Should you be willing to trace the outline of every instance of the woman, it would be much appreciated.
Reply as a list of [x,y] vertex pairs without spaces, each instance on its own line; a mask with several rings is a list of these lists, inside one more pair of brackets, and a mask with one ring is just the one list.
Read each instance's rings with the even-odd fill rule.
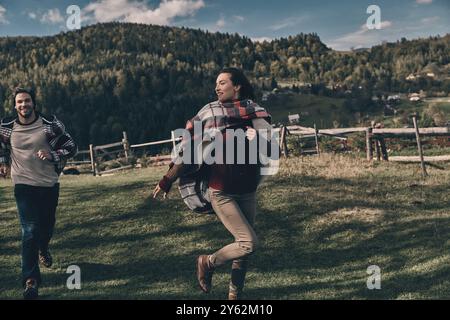
[[[235,139],[228,129],[244,129],[246,136],[244,153],[245,151],[245,164],[237,164],[235,160],[232,164],[225,160],[226,147],[222,151],[223,160],[209,165],[209,194],[212,207],[217,216],[228,230],[235,238],[234,242],[209,255],[200,255],[197,259],[197,276],[201,290],[207,293],[211,290],[212,275],[216,268],[232,261],[231,281],[229,288],[229,299],[235,300],[240,298],[243,290],[248,258],[255,251],[258,241],[253,227],[256,211],[256,192],[260,176],[260,164],[251,164],[249,160],[250,152],[249,143],[254,139],[258,138],[256,131],[253,127],[258,123],[258,129],[264,127],[269,128],[270,115],[261,107],[253,102],[254,94],[252,86],[241,70],[234,68],[225,68],[218,74],[215,91],[219,100],[206,105],[185,127],[191,132],[195,121],[201,121],[201,128],[212,128],[220,130],[224,142]],[[170,169],[154,189],[153,194],[154,199],[163,190],[165,199],[173,183],[190,169],[188,164],[171,164]],[[236,143],[234,152],[235,158],[239,156],[236,151]]]

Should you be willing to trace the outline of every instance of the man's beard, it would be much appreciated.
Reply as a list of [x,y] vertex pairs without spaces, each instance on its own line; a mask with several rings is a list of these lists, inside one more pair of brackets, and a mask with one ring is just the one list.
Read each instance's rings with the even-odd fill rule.
[[31,117],[33,115],[34,109],[32,108],[28,109],[27,110],[25,113],[21,114],[23,118],[27,119]]

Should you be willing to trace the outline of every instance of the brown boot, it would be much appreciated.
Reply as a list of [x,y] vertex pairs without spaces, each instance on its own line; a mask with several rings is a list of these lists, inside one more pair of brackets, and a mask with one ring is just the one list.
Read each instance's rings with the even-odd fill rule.
[[200,287],[203,292],[208,293],[211,289],[212,283],[212,279],[214,268],[210,265],[208,255],[200,255],[197,259],[197,277],[199,284]]
[[241,294],[241,292],[235,291],[230,290],[228,294],[228,300],[240,300],[242,299]]

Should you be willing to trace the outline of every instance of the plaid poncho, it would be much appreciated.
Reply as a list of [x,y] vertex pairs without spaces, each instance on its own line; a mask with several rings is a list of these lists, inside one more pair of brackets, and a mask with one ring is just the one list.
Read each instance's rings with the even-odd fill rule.
[[[261,118],[270,123],[271,116],[267,113],[265,109],[251,100],[244,100],[227,103],[222,103],[218,101],[212,102],[203,107],[197,114],[197,115],[187,122],[185,129],[190,132],[191,146],[195,141],[204,143],[207,131],[222,131],[236,125],[241,121],[250,120]],[[206,177],[203,177],[200,169],[200,165],[178,165],[174,167],[172,162],[171,168],[159,185],[167,192],[170,188],[171,183],[180,176],[179,187],[180,194],[183,200],[190,209],[198,213],[213,213],[210,202]],[[185,146],[189,141],[182,141],[178,147],[178,153],[177,157],[181,157]],[[198,136],[199,132],[194,132],[195,122],[201,123],[201,136]],[[210,143],[209,137],[203,147]],[[178,160],[175,157],[174,161]]]
[[242,100],[228,103],[222,103],[218,101],[212,102],[203,107],[197,114],[197,115],[187,122],[186,129],[191,131],[193,130],[195,121],[200,121],[204,124],[202,129],[207,130],[211,128],[217,129],[221,131],[240,119],[245,120],[251,120],[257,118],[265,118],[270,120],[270,115],[266,112],[264,108],[251,100]]
[[[212,102],[204,106],[197,114],[197,115],[187,122],[185,129],[189,131],[190,135],[190,141],[184,140],[177,145],[175,156],[169,170],[159,184],[164,191],[168,192],[173,182],[179,177],[196,171],[201,166],[197,165],[185,165],[181,164],[183,151],[188,143],[192,145],[196,142],[204,142],[205,138],[204,133],[211,130],[217,130],[222,131],[236,124],[241,120],[250,120],[259,118],[266,119],[269,123],[271,116],[260,106],[251,100],[243,100],[226,103],[222,103],[218,101]],[[194,131],[196,121],[201,124],[201,133]],[[210,141],[206,141],[207,145]],[[200,134],[203,136],[198,136]]]
[[[187,123],[185,129],[189,131],[191,139],[191,143],[200,139],[204,140],[206,136],[205,133],[212,131],[222,131],[237,124],[241,120],[250,120],[258,118],[262,118],[270,123],[271,116],[267,113],[265,109],[253,101],[248,99],[245,100],[223,103],[219,101],[212,102],[206,105],[191,119]],[[194,126],[195,122],[201,123],[201,136],[198,136],[199,132],[194,132]],[[183,149],[183,146],[189,141],[182,141],[178,148],[179,148],[180,154]]]

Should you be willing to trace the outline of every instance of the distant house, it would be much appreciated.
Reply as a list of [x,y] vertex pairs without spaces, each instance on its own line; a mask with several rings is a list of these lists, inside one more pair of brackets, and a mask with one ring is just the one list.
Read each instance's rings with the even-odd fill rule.
[[398,95],[391,95],[387,97],[387,100],[390,101],[395,101],[400,100],[400,96]]
[[409,100],[412,101],[420,101],[421,99],[419,93],[412,93],[410,96]]
[[432,72],[430,72],[426,74],[427,77],[434,78],[435,76],[436,75]]
[[406,79],[407,80],[412,81],[416,79],[416,76],[413,75],[415,74],[411,74],[407,76]]
[[295,114],[291,115],[288,115],[288,119],[291,124],[294,124],[299,123],[300,118],[299,114]]

